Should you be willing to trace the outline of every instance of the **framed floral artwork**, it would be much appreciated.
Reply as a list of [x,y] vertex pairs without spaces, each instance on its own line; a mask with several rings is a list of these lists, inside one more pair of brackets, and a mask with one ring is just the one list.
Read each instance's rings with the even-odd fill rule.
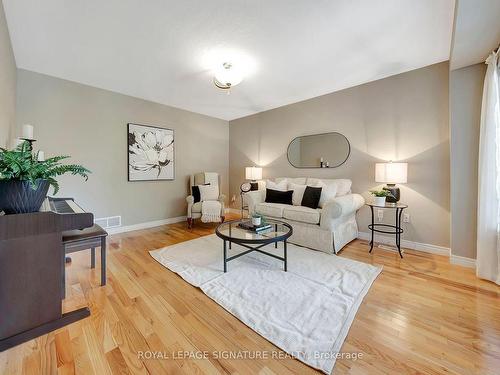
[[128,138],[128,181],[174,180],[175,176],[174,151],[174,130],[153,126],[130,123],[127,124]]

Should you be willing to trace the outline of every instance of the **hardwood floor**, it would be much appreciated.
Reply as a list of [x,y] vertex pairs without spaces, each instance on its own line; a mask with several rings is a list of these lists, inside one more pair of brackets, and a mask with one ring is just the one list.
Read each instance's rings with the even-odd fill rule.
[[[280,359],[284,353],[240,322],[197,289],[160,265],[149,256],[147,251],[212,233],[215,225],[196,224],[192,230],[187,229],[186,222],[111,236],[108,251],[108,285],[99,288],[99,263],[94,271],[89,268],[90,254],[84,252],[74,255],[72,265],[67,268],[67,298],[64,304],[65,311],[88,305],[92,312],[91,317],[9,350],[0,354],[0,374],[204,374],[312,374],[318,372],[291,358]],[[383,272],[374,283],[359,310],[343,346],[342,352],[361,353],[362,357],[356,360],[338,359],[333,374],[449,374],[500,374],[500,288],[494,284],[476,279],[473,270],[449,264],[448,258],[407,250],[403,260],[395,253],[376,248],[371,256],[365,242],[356,240],[345,248],[339,256],[384,266]],[[189,358],[183,351],[219,353],[219,357],[245,351],[252,353],[258,350],[267,353],[268,359]],[[176,354],[176,359],[152,358],[140,354],[151,350],[159,356]]]

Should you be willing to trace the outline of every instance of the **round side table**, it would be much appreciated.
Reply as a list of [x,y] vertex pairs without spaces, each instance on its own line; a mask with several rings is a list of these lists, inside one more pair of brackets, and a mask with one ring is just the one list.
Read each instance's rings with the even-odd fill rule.
[[[401,235],[404,231],[401,225],[401,218],[403,210],[409,206],[401,203],[390,204],[392,203],[387,203],[382,206],[376,205],[372,203],[365,204],[370,207],[371,211],[371,224],[367,226],[371,230],[370,253],[371,253],[373,249],[374,239],[374,232],[395,235],[396,242],[396,246],[398,250],[400,257],[403,258],[401,250]],[[391,209],[395,209],[395,225],[376,223],[374,221],[374,208]]]

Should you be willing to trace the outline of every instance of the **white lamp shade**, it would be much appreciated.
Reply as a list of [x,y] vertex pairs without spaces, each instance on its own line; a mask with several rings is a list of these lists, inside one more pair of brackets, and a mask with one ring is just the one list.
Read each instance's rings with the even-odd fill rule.
[[262,178],[262,168],[258,167],[246,167],[245,170],[246,179],[249,180],[261,180]]
[[390,162],[388,163],[376,163],[375,168],[375,182],[394,184],[399,183],[407,183],[407,163],[394,163]]

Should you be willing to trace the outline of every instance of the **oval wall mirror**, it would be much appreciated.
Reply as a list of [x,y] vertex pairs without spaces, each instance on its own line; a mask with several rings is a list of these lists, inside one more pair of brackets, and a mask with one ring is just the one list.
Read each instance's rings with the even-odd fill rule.
[[339,166],[346,162],[350,154],[350,144],[348,140],[342,133],[335,132],[330,133],[316,134],[297,137],[292,140],[288,146],[287,155],[289,161],[291,165],[297,168],[334,168]]

